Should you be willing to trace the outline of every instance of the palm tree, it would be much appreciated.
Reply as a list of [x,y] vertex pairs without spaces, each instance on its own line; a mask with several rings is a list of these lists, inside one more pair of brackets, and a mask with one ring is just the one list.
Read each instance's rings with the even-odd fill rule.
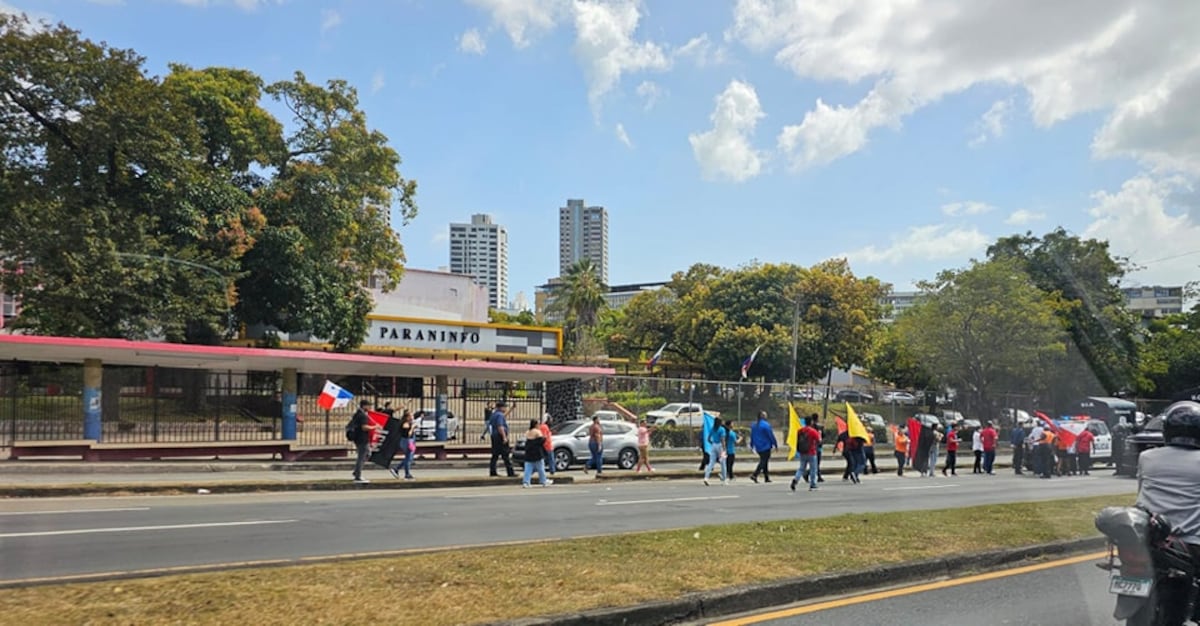
[[604,296],[608,288],[599,280],[599,274],[591,260],[583,259],[571,266],[561,282],[554,289],[554,301],[552,307],[555,311],[564,314],[567,329],[571,331],[577,345],[581,342],[582,338],[595,327],[599,317],[599,312],[607,305]]

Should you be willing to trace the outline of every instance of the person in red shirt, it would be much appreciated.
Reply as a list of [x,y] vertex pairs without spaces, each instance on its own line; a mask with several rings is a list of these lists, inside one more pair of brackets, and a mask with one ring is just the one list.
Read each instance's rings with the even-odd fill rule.
[[993,421],[988,421],[986,425],[981,432],[981,441],[983,448],[983,468],[985,472],[990,475],[994,475],[994,464],[996,452],[996,444],[998,437]]
[[1090,465],[1091,461],[1090,458],[1092,446],[1095,436],[1090,429],[1085,428],[1076,438],[1076,450],[1080,472],[1084,475],[1089,475]]
[[956,475],[957,452],[959,444],[958,432],[961,424],[954,423],[950,425],[950,428],[946,436],[946,460],[942,471],[943,475]]
[[816,422],[810,418],[798,432],[797,437],[797,447],[800,454],[800,463],[790,487],[792,491],[796,491],[796,486],[803,477],[807,477],[810,491],[816,491],[819,472],[819,452],[821,444],[821,432],[812,426]]

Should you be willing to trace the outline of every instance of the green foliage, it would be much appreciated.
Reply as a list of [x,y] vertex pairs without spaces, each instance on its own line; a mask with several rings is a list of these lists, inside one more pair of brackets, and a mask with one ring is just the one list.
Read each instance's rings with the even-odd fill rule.
[[899,331],[898,325],[886,325],[877,336],[877,341],[867,362],[871,375],[883,381],[887,381],[900,388],[915,389],[927,389],[936,387],[936,379],[929,369],[918,357]]
[[654,429],[651,434],[651,446],[657,448],[698,448],[698,435],[699,429],[688,427],[675,427],[661,426]]
[[606,306],[604,298],[607,288],[600,280],[598,271],[590,259],[582,259],[571,266],[561,282],[554,287],[553,294],[554,298],[549,312],[565,320],[565,336],[568,341],[566,349],[569,356],[588,358],[596,356],[603,351],[603,341],[595,336],[594,332],[600,313]]
[[[65,26],[31,29],[23,17],[0,15],[0,248],[5,251],[0,288],[23,301],[17,325],[35,333],[138,338],[162,334],[170,341],[216,343],[242,323],[273,325],[284,331],[311,331],[344,350],[362,343],[372,302],[365,284],[373,278],[390,290],[400,278],[403,251],[386,218],[394,201],[404,222],[415,216],[415,184],[399,176],[399,157],[382,134],[369,130],[353,89],[341,80],[315,86],[301,75],[269,86],[247,70],[172,65],[166,78],[148,77],[137,54],[87,40]],[[282,102],[293,115],[291,133],[261,105],[266,96]]]
[[965,270],[941,272],[935,281],[920,284],[928,296],[896,320],[896,332],[918,361],[926,365],[932,374],[972,397],[975,410],[992,410],[989,393],[1014,389],[1044,389],[1046,376],[1065,356],[1065,336],[1056,314],[1061,302],[1038,289],[1024,272],[1021,264],[1011,258],[983,263],[975,262]]
[[539,326],[533,312],[527,310],[523,311],[516,315],[512,315],[489,307],[488,315],[490,322],[496,324],[505,324],[527,326]]
[[1141,345],[1141,362],[1139,390],[1142,394],[1160,398],[1168,398],[1181,391],[1195,387],[1200,380],[1200,306],[1195,306],[1189,314],[1178,315],[1152,322],[1149,328],[1149,338]]
[[1038,238],[1029,233],[1000,239],[988,249],[989,259],[1014,259],[1038,288],[1048,295],[1056,296],[1061,302],[1055,314],[1069,334],[1071,350],[1080,355],[1087,369],[1083,371],[1070,365],[1046,373],[1053,379],[1049,387],[1057,405],[1097,392],[1094,381],[1109,395],[1132,388],[1138,368],[1137,321],[1127,310],[1119,284],[1126,271],[1128,260],[1110,255],[1108,242],[1092,239],[1082,239],[1059,228]]

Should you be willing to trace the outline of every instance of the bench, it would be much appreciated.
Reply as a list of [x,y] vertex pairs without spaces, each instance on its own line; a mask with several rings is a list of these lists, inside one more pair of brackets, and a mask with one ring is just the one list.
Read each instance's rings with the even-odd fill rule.
[[261,441],[141,443],[99,443],[92,440],[17,442],[12,447],[10,458],[60,456],[79,456],[85,461],[120,461],[140,459],[157,460],[174,457],[215,457],[264,454],[277,455],[284,461],[344,458],[349,455],[349,448],[345,446],[298,446],[294,442],[273,440]]

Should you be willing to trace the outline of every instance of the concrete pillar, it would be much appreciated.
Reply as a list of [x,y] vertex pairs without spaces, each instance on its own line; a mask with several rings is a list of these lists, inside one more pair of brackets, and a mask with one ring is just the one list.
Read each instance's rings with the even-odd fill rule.
[[282,372],[281,401],[282,405],[282,418],[281,439],[286,440],[295,440],[297,436],[297,370],[293,368],[285,368]]
[[102,390],[103,372],[101,359],[85,359],[83,365],[83,398],[84,438],[99,441],[102,437]]
[[[435,439],[438,441],[445,441],[449,438],[447,413],[448,411],[448,375],[439,375],[435,377],[436,389],[435,416],[436,416]],[[466,417],[465,415],[460,418],[459,423],[462,424]]]

